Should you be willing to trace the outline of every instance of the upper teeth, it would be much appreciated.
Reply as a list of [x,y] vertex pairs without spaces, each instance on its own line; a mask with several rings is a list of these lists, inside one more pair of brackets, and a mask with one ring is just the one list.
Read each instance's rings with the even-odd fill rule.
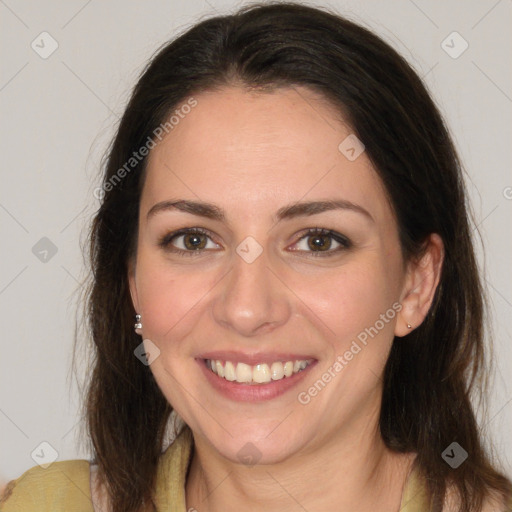
[[304,369],[309,365],[311,361],[303,360],[288,361],[283,363],[279,361],[273,362],[270,366],[265,363],[259,364],[252,366],[241,362],[235,363],[228,361],[214,360],[206,359],[206,366],[219,376],[229,381],[235,381],[241,383],[267,383],[273,380],[280,380]]

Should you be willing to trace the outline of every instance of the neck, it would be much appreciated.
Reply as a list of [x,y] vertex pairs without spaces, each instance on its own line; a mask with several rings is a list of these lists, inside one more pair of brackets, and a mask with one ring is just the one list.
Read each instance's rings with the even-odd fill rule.
[[320,445],[304,453],[295,455],[277,464],[248,467],[223,458],[212,452],[210,447],[199,438],[196,442],[186,486],[187,511],[193,508],[201,512],[248,510],[259,510],[284,512],[302,510],[313,511],[360,512],[373,512],[377,510],[396,511],[400,509],[403,488],[414,458],[414,454],[396,454],[386,448],[375,422],[366,423],[366,428],[351,429],[352,435],[342,432],[322,440]]

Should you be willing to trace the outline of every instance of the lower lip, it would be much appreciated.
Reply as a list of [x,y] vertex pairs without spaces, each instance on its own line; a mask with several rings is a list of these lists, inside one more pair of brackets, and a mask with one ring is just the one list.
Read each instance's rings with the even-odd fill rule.
[[263,384],[244,384],[233,381],[229,381],[219,376],[206,367],[204,359],[196,359],[196,360],[213,388],[226,397],[232,400],[247,402],[256,402],[270,400],[282,395],[302,381],[309,371],[316,363],[316,361],[307,366],[304,370],[298,372],[289,377]]

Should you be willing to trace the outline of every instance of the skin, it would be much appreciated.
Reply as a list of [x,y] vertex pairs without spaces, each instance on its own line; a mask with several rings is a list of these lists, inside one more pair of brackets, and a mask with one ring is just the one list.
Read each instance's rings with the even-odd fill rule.
[[[424,320],[438,282],[444,252],[438,235],[431,235],[422,260],[403,262],[396,221],[381,181],[364,152],[354,161],[349,161],[337,147],[353,131],[326,100],[304,87],[280,89],[272,93],[254,93],[235,86],[194,95],[198,103],[151,152],[141,200],[137,253],[128,273],[135,310],[142,315],[142,339],[150,339],[161,351],[150,367],[164,395],[193,431],[195,448],[186,487],[187,506],[201,511],[267,510],[350,511],[398,510],[402,491],[415,454],[392,454],[384,444],[378,430],[383,368],[395,336],[404,336]],[[195,359],[198,354],[213,349],[310,354],[318,361],[298,386],[273,401],[236,403],[213,390]],[[397,302],[402,308],[306,406],[296,398],[316,382],[366,327],[370,327]],[[280,207],[298,202],[341,198],[365,209],[371,217],[346,208],[276,222],[272,217]],[[201,227],[212,233],[201,253],[185,256],[171,252],[172,246],[185,249],[183,235],[163,249],[158,240],[183,227]],[[213,203],[226,212],[223,222],[172,209],[147,215],[157,202],[184,199]],[[316,227],[329,229],[348,237],[353,245],[336,253],[336,240],[320,239],[330,245],[330,255],[315,257],[303,230]],[[249,264],[236,253],[237,246],[249,235],[264,249],[260,256]],[[237,453],[248,441],[256,446],[262,457],[256,466],[241,465]]]

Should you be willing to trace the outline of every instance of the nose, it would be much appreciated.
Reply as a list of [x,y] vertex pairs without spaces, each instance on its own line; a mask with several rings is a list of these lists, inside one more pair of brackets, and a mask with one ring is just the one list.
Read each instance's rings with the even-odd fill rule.
[[237,254],[234,255],[233,266],[220,284],[221,288],[213,306],[213,315],[218,324],[237,333],[238,335],[246,337],[253,337],[271,332],[288,321],[291,313],[290,292],[284,283],[277,277],[277,273],[270,266],[265,251],[255,260],[249,263]]

